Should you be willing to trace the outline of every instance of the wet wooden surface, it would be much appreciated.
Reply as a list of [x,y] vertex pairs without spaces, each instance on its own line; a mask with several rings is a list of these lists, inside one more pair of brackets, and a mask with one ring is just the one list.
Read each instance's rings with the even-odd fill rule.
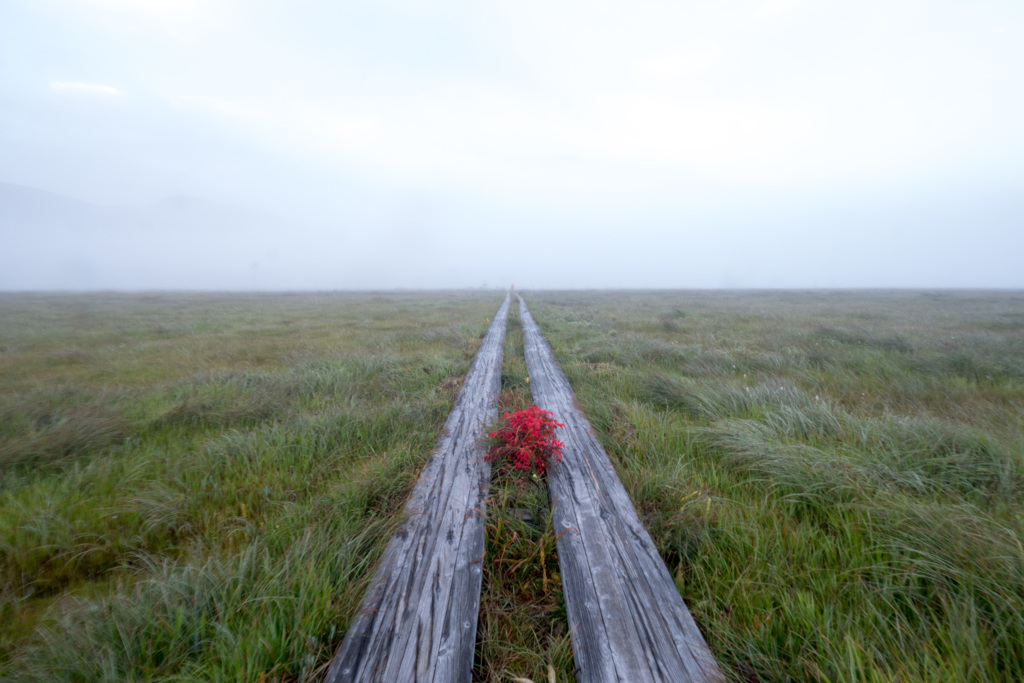
[[582,683],[621,681],[644,683],[724,680],[715,661],[608,458],[576,404],[573,392],[520,296],[520,306],[530,387],[536,404],[552,413],[567,426],[558,436],[565,444],[562,462],[551,467],[548,478],[552,500],[555,531],[560,535],[557,548],[578,679]]
[[329,683],[368,682],[471,682],[482,575],[481,561],[484,550],[484,507],[491,468],[485,461],[484,426],[496,417],[495,401],[500,391],[503,345],[509,300],[507,296],[486,334],[436,448],[420,476],[406,508],[408,518],[390,540],[362,604],[332,662],[325,680]]

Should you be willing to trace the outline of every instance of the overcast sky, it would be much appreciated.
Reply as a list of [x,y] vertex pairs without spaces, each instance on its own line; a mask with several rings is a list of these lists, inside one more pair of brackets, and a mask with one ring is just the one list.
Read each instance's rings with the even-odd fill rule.
[[131,234],[131,226],[45,224],[0,213],[0,288],[251,288],[540,287],[1024,287],[1024,1],[867,0],[577,1],[61,0],[1,0],[0,5],[0,183],[36,188],[103,206],[163,211],[170,196],[202,200],[194,221],[154,219]]

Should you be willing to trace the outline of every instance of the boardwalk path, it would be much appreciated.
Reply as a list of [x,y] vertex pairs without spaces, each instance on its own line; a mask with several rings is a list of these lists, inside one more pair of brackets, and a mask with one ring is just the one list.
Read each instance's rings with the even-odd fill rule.
[[437,445],[415,487],[406,509],[410,517],[390,540],[359,611],[336,654],[327,675],[326,683],[359,682],[421,682],[428,683],[469,682],[471,677],[482,575],[480,559],[484,551],[483,509],[491,467],[483,459],[487,445],[481,440],[487,421],[496,417],[495,400],[500,390],[503,345],[509,300],[507,296],[488,330]]
[[530,386],[535,402],[565,423],[563,460],[549,474],[555,532],[561,535],[557,545],[565,599],[573,642],[578,679],[581,683],[621,681],[632,683],[719,681],[723,678],[698,629],[609,460],[578,407],[571,388],[521,298],[520,305]]

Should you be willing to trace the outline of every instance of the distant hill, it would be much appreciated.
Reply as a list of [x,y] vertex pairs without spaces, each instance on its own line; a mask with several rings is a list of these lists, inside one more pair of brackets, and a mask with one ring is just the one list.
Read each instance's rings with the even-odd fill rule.
[[[173,196],[146,206],[104,206],[30,187],[0,183],[0,290],[15,289],[185,288],[194,289],[282,287],[310,268],[310,246],[299,246],[295,225],[273,215],[182,196]],[[285,272],[281,263],[290,256],[291,262],[306,261]],[[318,286],[324,279],[312,280],[296,280],[309,286]]]
[[38,225],[56,222],[92,221],[102,215],[103,207],[73,198],[39,189],[16,185],[0,183],[0,228],[8,228],[20,225]]
[[222,205],[186,196],[172,196],[147,206],[136,207],[99,205],[36,188],[0,183],[0,230],[87,230],[108,229],[131,230],[189,230],[206,229],[219,231],[268,227],[282,222],[276,217],[241,208]]

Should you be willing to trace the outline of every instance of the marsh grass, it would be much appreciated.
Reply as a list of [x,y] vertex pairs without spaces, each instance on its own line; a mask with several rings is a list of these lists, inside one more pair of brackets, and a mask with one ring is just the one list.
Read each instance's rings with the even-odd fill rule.
[[[541,682],[549,680],[549,665],[561,683],[575,680],[571,644],[558,569],[557,546],[546,483],[543,479],[513,468],[506,462],[496,462],[493,467],[486,517],[486,546],[475,664],[475,680],[503,683],[515,677]],[[532,404],[524,353],[522,327],[517,306],[511,306],[507,323],[502,376],[502,391],[498,399],[499,415],[523,409]]]
[[0,679],[120,681],[128,680],[279,681],[317,680],[340,641],[421,466],[430,453],[500,298],[498,294],[158,295],[3,295],[0,299]]
[[530,306],[717,657],[733,680],[930,681],[1024,681],[1024,300],[1017,292],[687,292],[575,293],[553,292],[528,296]]
[[[500,296],[463,294],[333,295],[0,295],[0,678],[18,680],[317,680],[341,638],[424,460],[429,455]],[[635,293],[537,293],[527,299],[711,647],[733,680],[1024,681],[1024,296],[1018,293],[927,292]],[[571,680],[572,663],[545,489],[498,470],[492,483],[476,674],[481,680],[546,679],[550,661],[560,681]],[[512,318],[506,343],[501,412],[530,404],[519,322]]]

